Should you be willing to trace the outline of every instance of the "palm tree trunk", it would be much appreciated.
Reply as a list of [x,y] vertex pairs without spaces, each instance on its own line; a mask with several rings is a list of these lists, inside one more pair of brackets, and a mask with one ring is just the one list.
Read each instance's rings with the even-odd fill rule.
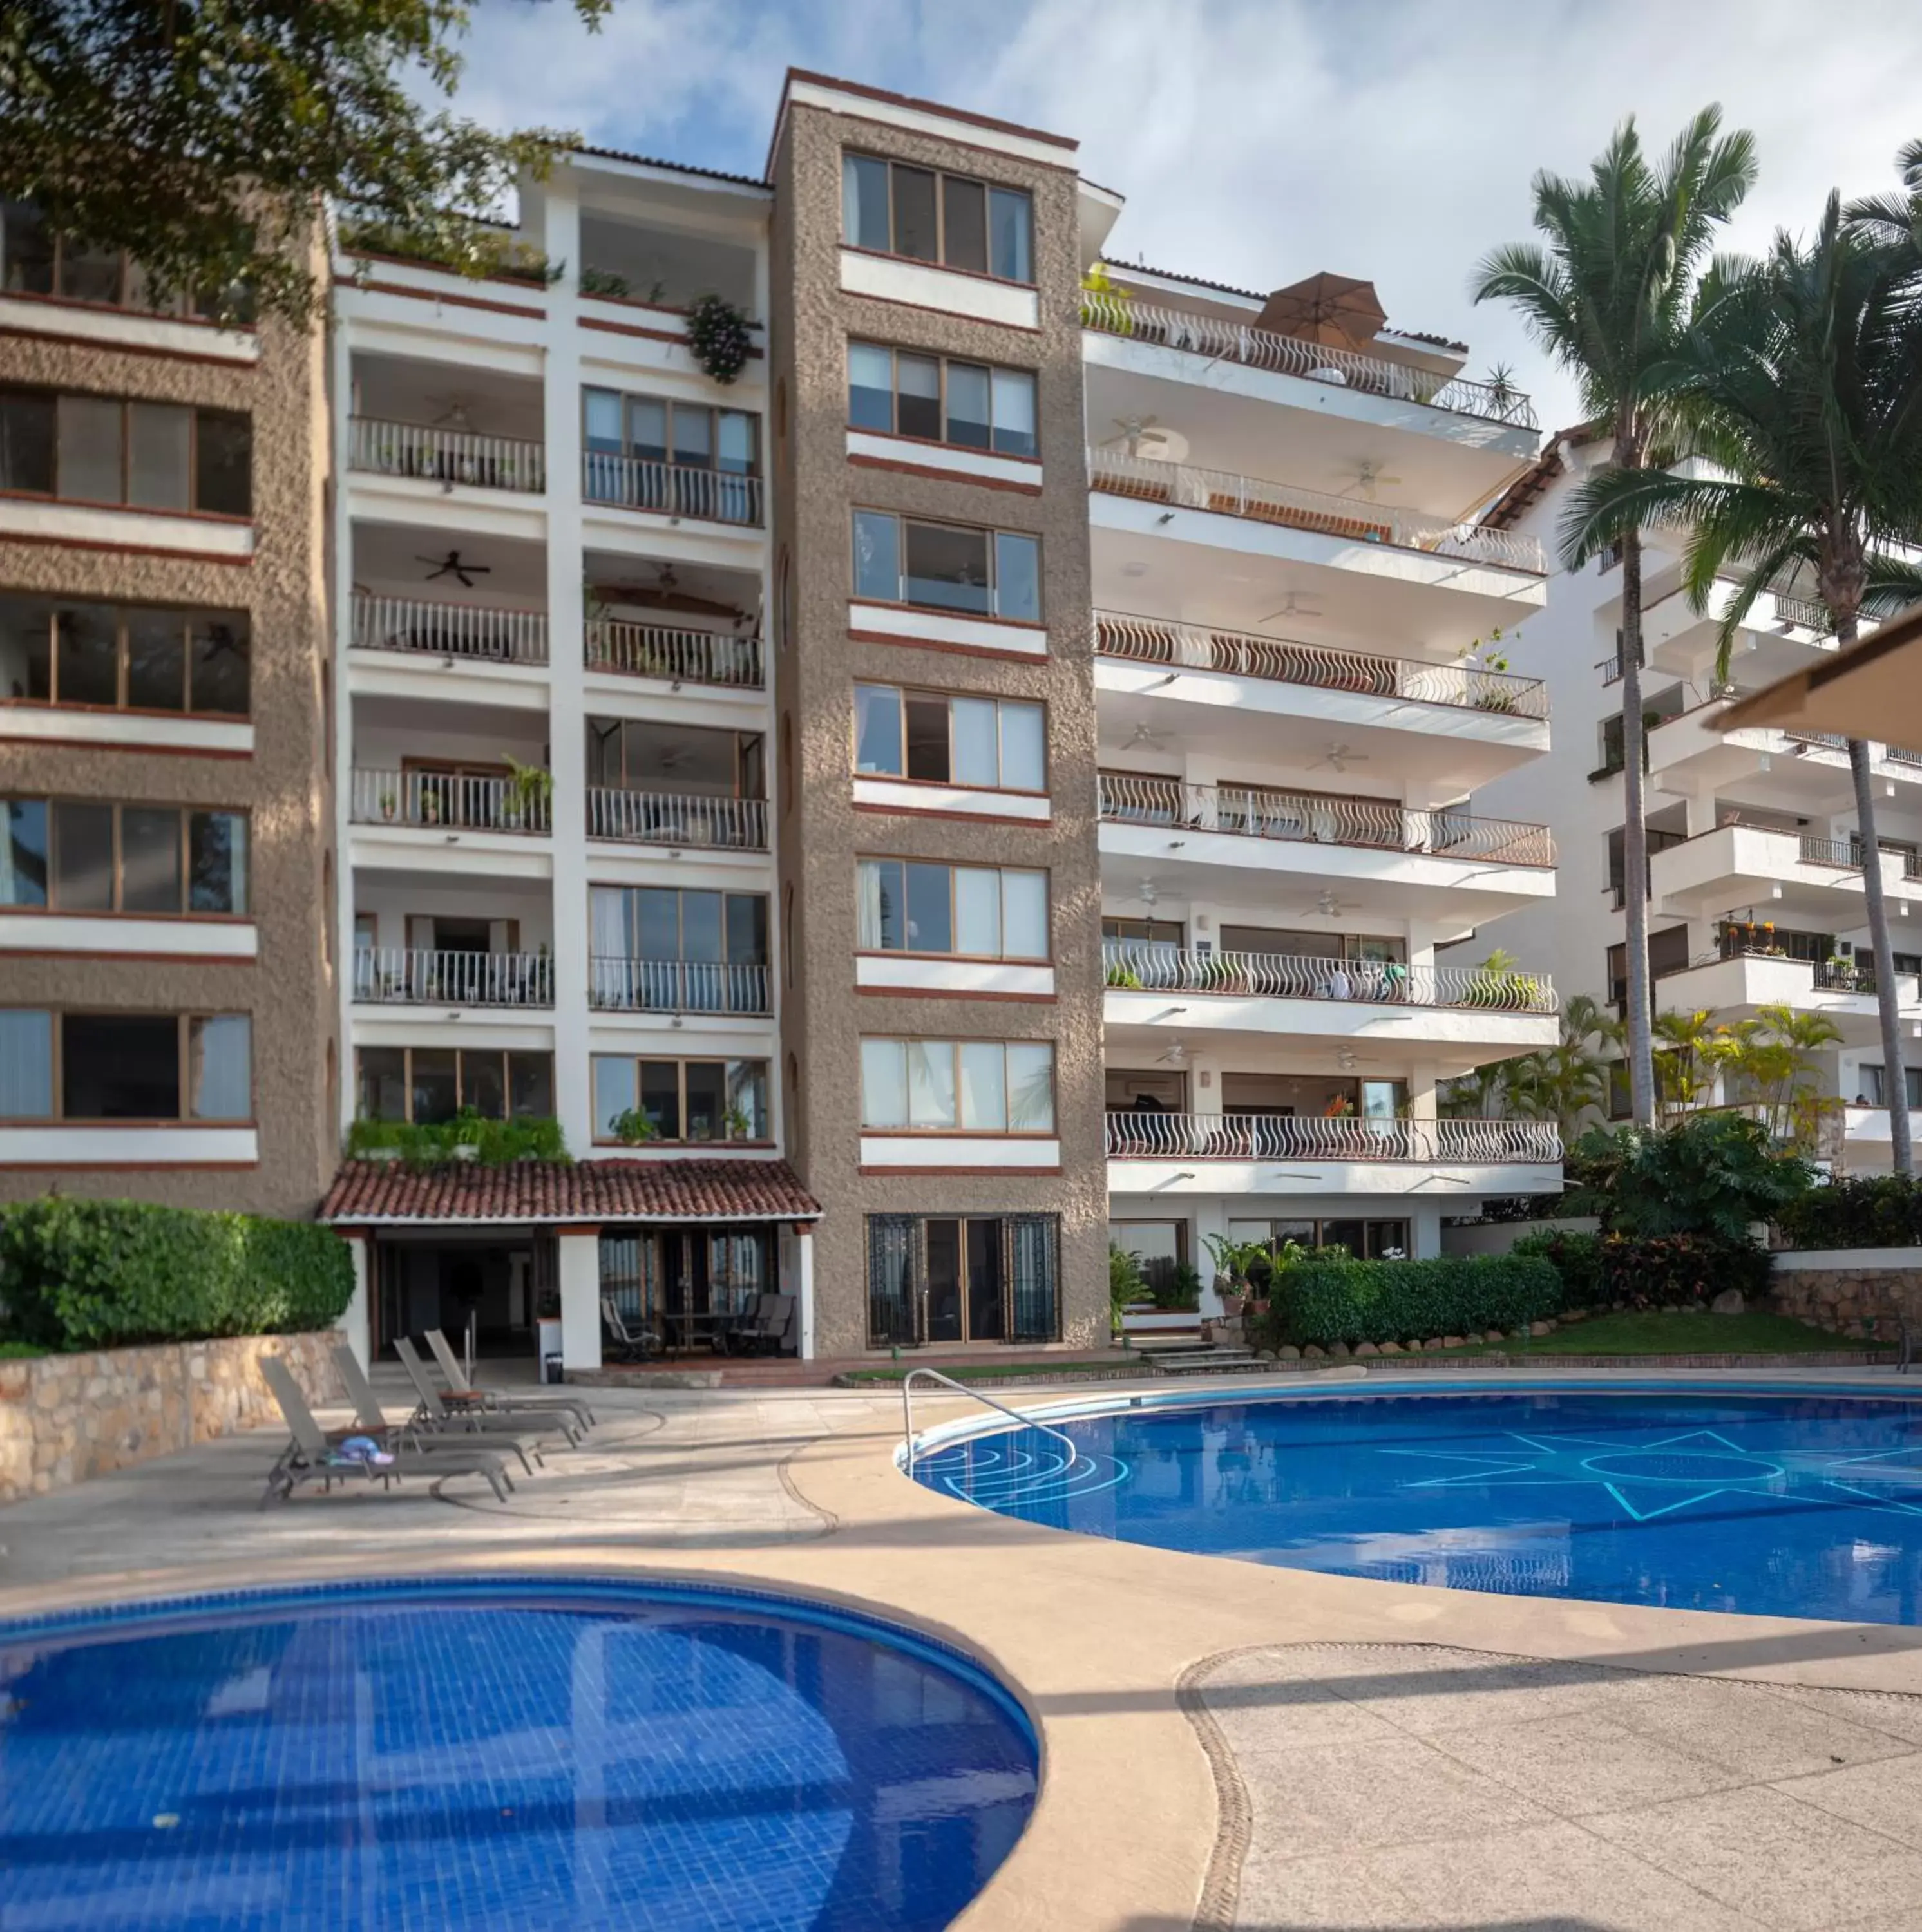
[[[1863,862],[1865,898],[1874,964],[1884,1063],[1884,1091],[1890,1114],[1892,1170],[1895,1174],[1913,1177],[1914,1168],[1899,1026],[1899,998],[1881,869],[1869,744],[1852,737],[1848,743]],[[1852,619],[1838,626],[1838,649],[1845,650],[1854,642],[1855,625]]]
[[1638,532],[1630,530],[1622,541],[1621,626],[1624,823],[1623,830],[1627,998],[1626,1020],[1631,1106],[1633,1120],[1640,1126],[1653,1126],[1656,1115],[1656,1091],[1653,1063],[1652,1005],[1648,952],[1648,886],[1644,784],[1644,736],[1641,687],[1641,558]]

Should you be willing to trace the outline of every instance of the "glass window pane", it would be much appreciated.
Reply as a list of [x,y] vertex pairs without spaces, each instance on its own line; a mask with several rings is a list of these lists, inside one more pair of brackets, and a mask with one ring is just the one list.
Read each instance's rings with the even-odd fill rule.
[[863,951],[898,950],[904,947],[903,866],[899,860],[863,860],[859,864],[857,885],[857,949]]
[[189,464],[192,440],[192,412],[185,406],[137,403],[129,406],[128,502],[141,507],[184,511],[190,507]]
[[906,866],[907,950],[947,955],[954,950],[950,898],[950,869],[943,865],[911,863]]
[[980,448],[987,448],[991,442],[990,370],[980,365],[950,362],[947,369],[947,440],[953,443]]
[[358,1079],[356,1114],[359,1118],[398,1121],[406,1119],[407,1092],[404,1048],[369,1047],[359,1049],[357,1055]]
[[987,615],[990,610],[987,532],[941,525],[909,523],[905,525],[905,601],[910,603]]
[[251,515],[251,422],[244,415],[202,409],[197,412],[194,508],[204,513],[242,517]]
[[0,906],[44,907],[48,904],[48,808],[44,800],[16,800],[0,802]]
[[1004,956],[1011,958],[1045,959],[1050,956],[1048,927],[1048,878],[1044,872],[1008,870],[1002,873]]
[[691,891],[681,893],[681,933],[679,958],[687,962],[718,964],[722,958],[722,895],[715,892]]
[[1029,536],[1000,532],[996,537],[996,583],[995,614],[1005,619],[1038,623],[1041,616],[1038,539]]
[[944,698],[911,693],[905,695],[903,707],[906,722],[906,776],[911,778],[946,782],[950,777],[949,702]]
[[50,1118],[53,1112],[53,1016],[50,1012],[22,1010],[0,1010],[0,1120]]
[[997,741],[997,704],[994,700],[957,697],[951,700],[953,746],[953,782],[958,784],[989,788],[998,788],[1002,782]]
[[56,693],[61,704],[113,706],[119,703],[119,648],[116,611],[108,605],[81,604],[60,610],[56,614]]
[[957,1124],[954,1045],[951,1041],[906,1041],[908,1122],[911,1127],[919,1129],[951,1129]]
[[1046,790],[1044,708],[1038,704],[1005,701],[1000,706],[1001,783],[1006,788],[1039,792]]
[[993,447],[999,453],[1032,457],[1038,453],[1035,378],[1028,372],[996,368],[993,374]]
[[855,767],[857,772],[900,776],[903,769],[900,692],[893,687],[857,685],[854,691],[855,730]]
[[767,898],[762,894],[731,894],[727,896],[725,908],[725,956],[730,964],[764,966],[767,962]]
[[686,1137],[689,1142],[717,1140],[725,1136],[725,1065],[719,1061],[689,1060],[685,1064]]
[[887,164],[876,158],[849,154],[843,156],[843,217],[845,242],[850,245],[884,252],[890,250]]
[[58,495],[63,500],[116,505],[123,501],[122,465],[122,404],[118,401],[65,394],[58,399]]
[[1005,1131],[1008,1125],[1005,1058],[1003,1043],[998,1041],[962,1042],[959,1050],[961,1087],[960,1124],[963,1128],[981,1131]]
[[901,597],[897,519],[878,512],[857,511],[854,518],[854,594],[858,598],[896,602]]
[[113,808],[110,805],[72,802],[56,803],[53,808],[54,856],[53,905],[64,911],[110,910],[113,908]]
[[14,391],[0,394],[0,489],[44,494],[53,494],[56,484],[56,404],[51,396]]
[[644,1060],[640,1063],[640,1106],[654,1125],[659,1138],[677,1141],[682,1138],[679,1062],[670,1060]]
[[121,908],[128,912],[178,914],[182,909],[181,862],[181,815],[178,809],[134,807],[125,806],[121,811],[122,872]]
[[196,615],[189,622],[189,706],[193,712],[245,717],[250,712],[250,637],[245,616],[221,617]]
[[932,172],[896,164],[893,166],[893,252],[917,260],[938,260],[935,177]]
[[1032,246],[1032,202],[1026,192],[996,188],[990,191],[990,272],[1002,278],[1021,282],[1033,281]]
[[862,1104],[861,1118],[863,1126],[880,1129],[905,1127],[908,1121],[905,1044],[900,1041],[867,1039],[861,1042]]
[[628,430],[631,452],[635,456],[655,460],[664,460],[668,454],[668,405],[662,400],[645,398],[628,398]]
[[584,445],[590,452],[617,454],[623,453],[622,425],[622,398],[616,391],[589,388],[583,392]]
[[1001,874],[992,868],[956,868],[953,874],[956,934],[954,951],[963,955],[991,958],[1000,958],[1002,950]]
[[963,178],[945,177],[943,182],[944,262],[949,267],[984,273],[988,266],[984,184]]
[[723,410],[716,412],[716,468],[723,472],[735,475],[752,475],[757,466],[758,419],[750,413]]
[[768,1065],[764,1060],[740,1060],[726,1063],[726,1102],[731,1138],[759,1141],[770,1138],[767,1108]]
[[552,1054],[542,1052],[510,1052],[507,1056],[509,1075],[509,1112],[513,1118],[551,1118],[554,1112],[552,1088]]
[[615,1121],[635,1106],[635,1061],[628,1056],[596,1055],[591,1063],[595,1138],[610,1142],[617,1138]]
[[673,408],[671,426],[675,464],[685,466],[708,468],[713,466],[713,430],[712,412],[706,406],[678,404]]
[[52,697],[53,608],[44,600],[0,595],[0,699],[45,702]]
[[887,433],[893,431],[893,352],[884,346],[861,343],[850,343],[848,349],[849,398],[848,422],[851,427]]
[[194,1119],[239,1120],[251,1118],[251,1019],[244,1014],[193,1018],[189,1022],[190,1110]]
[[54,288],[54,239],[40,208],[29,202],[0,201],[0,288],[11,293],[52,294]]
[[179,1022],[172,1016],[68,1014],[61,1023],[63,1117],[72,1120],[131,1119],[176,1121],[181,1118]]
[[461,1052],[461,1105],[464,1110],[472,1110],[488,1120],[501,1120],[507,1117],[503,1057],[498,1051],[473,1049]]
[[172,712],[182,711],[186,702],[186,622],[179,611],[134,610],[126,614],[128,638],[127,704],[132,708]]
[[452,1119],[459,1108],[458,1053],[454,1049],[413,1049],[410,1087],[411,1118],[418,1124],[440,1124]]
[[244,914],[248,910],[248,819],[244,814],[217,812],[195,812],[188,815],[188,910],[197,913]]
[[1006,1047],[1010,1128],[1015,1132],[1053,1132],[1056,1125],[1053,1087],[1053,1049],[1051,1042],[1010,1042]]
[[896,358],[899,432],[905,436],[938,441],[941,436],[941,367],[938,359],[902,353]]
[[121,256],[117,250],[98,247],[68,238],[62,248],[59,293],[67,300],[116,305],[121,299]]

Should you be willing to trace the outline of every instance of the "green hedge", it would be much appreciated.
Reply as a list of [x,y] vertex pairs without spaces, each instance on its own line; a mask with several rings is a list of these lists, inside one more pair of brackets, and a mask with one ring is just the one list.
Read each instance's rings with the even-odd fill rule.
[[0,1210],[0,1299],[5,1302],[5,1332],[14,1339],[49,1348],[74,1350],[253,1334],[287,1333],[326,1328],[344,1314],[353,1292],[353,1268],[347,1245],[326,1227],[228,1213],[201,1212],[129,1202],[78,1200],[52,1196]]
[[1562,1282],[1563,1306],[1585,1310],[1615,1298],[1609,1288],[1603,1264],[1603,1238],[1596,1233],[1575,1229],[1540,1232],[1517,1238],[1509,1251],[1513,1256],[1544,1259],[1554,1268]]
[[1774,1217],[1777,1230],[1790,1247],[1799,1250],[1922,1246],[1922,1184],[1905,1175],[1890,1175],[1842,1179],[1817,1187],[1779,1210]]
[[1270,1312],[1258,1330],[1264,1346],[1399,1342],[1515,1327],[1554,1316],[1562,1305],[1562,1280],[1550,1262],[1536,1257],[1489,1255],[1396,1261],[1307,1262],[1277,1271]]
[[1624,1302],[1631,1308],[1700,1306],[1728,1288],[1740,1290],[1751,1305],[1764,1298],[1770,1289],[1772,1264],[1769,1252],[1752,1243],[1699,1233],[1642,1238],[1611,1234],[1602,1238],[1600,1252],[1604,1300]]

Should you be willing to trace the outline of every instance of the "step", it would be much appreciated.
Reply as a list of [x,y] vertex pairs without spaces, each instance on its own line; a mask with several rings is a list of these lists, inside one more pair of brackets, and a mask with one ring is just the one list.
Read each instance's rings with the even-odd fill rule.
[[1260,1366],[1252,1351],[1223,1349],[1193,1352],[1178,1358],[1158,1360],[1154,1365],[1157,1373],[1165,1376],[1253,1370]]

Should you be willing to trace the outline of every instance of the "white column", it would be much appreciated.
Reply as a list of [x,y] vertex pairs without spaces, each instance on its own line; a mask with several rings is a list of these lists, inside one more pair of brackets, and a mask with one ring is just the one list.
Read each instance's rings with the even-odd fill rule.
[[597,1370],[602,1365],[599,1229],[583,1232],[563,1229],[557,1234],[557,1272],[561,1309],[563,1367],[566,1370]]
[[371,1238],[362,1233],[344,1236],[352,1263],[354,1286],[350,1301],[338,1324],[343,1335],[363,1370],[369,1368],[371,1352]]
[[804,1223],[797,1228],[795,1236],[794,1291],[797,1298],[797,1354],[802,1360],[812,1360],[815,1353],[815,1309],[812,1226]]
[[333,483],[332,632],[327,642],[333,740],[333,795],[336,922],[333,945],[339,1034],[335,1150],[338,1154],[356,1113],[357,1071],[351,1018],[356,890],[350,814],[356,722],[348,677],[348,645],[353,620],[352,592],[356,563],[345,456],[350,446],[354,398],[349,326],[338,322],[332,331],[327,352],[332,357],[332,437],[338,471]]

